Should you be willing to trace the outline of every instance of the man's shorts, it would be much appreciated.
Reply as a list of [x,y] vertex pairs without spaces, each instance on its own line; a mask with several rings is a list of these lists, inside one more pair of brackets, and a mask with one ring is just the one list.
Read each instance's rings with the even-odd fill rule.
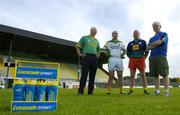
[[109,59],[108,66],[108,70],[111,71],[115,70],[119,71],[123,71],[124,69],[123,64],[123,60],[121,58],[115,57],[110,57]]
[[133,70],[139,69],[140,70],[144,70],[146,67],[145,62],[145,58],[143,57],[141,58],[130,58],[129,61],[129,66],[128,67]]
[[156,57],[150,57],[149,60],[149,69],[150,73],[149,71],[150,76],[158,76],[159,75],[165,77],[169,75],[169,69],[168,62],[166,56],[160,56]]

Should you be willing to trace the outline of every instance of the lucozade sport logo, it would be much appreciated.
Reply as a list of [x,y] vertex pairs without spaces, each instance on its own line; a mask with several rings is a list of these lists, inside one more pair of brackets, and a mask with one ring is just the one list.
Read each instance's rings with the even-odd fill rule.
[[45,79],[43,78],[48,79],[58,79],[56,78],[57,76],[57,69],[51,69],[47,68],[49,69],[43,68],[33,68],[21,67],[17,67],[16,77],[27,78],[37,78],[42,79],[40,78]]
[[17,112],[31,112],[46,111],[52,111],[56,110],[56,102],[13,102],[12,105],[12,111]]

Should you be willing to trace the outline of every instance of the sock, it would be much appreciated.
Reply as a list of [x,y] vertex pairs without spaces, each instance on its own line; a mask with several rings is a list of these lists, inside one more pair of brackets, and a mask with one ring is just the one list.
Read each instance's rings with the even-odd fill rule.
[[107,89],[108,93],[111,93],[112,87],[108,87]]
[[121,86],[120,88],[120,92],[124,92],[123,88]]
[[170,90],[166,89],[163,91],[169,93],[169,91]]
[[133,88],[130,88],[130,91],[133,91]]
[[142,88],[145,90],[143,91],[147,91],[147,87]]

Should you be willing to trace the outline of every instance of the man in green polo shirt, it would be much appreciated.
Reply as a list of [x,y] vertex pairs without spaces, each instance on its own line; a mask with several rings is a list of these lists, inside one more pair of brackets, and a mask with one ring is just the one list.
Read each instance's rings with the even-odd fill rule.
[[[94,86],[95,77],[97,69],[99,54],[100,56],[99,50],[100,52],[100,46],[98,41],[95,37],[96,33],[97,33],[97,29],[94,27],[93,26],[90,30],[90,34],[86,36],[83,36],[77,44],[76,47],[77,52],[78,56],[82,58],[82,60],[81,75],[80,82],[78,91],[78,95],[83,95],[85,86],[86,86],[87,75],[89,75],[88,93],[90,95],[92,95],[93,94]],[[82,53],[81,51],[82,48]]]

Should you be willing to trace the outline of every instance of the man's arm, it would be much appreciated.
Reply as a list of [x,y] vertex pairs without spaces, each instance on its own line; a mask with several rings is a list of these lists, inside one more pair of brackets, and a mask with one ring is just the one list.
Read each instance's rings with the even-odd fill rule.
[[168,37],[166,33],[162,36],[164,37],[162,37],[158,40],[152,43],[148,44],[147,48],[145,49],[150,50],[157,47],[163,43],[163,42],[167,42]]
[[84,41],[84,37],[82,37],[78,43],[77,43],[75,47],[77,52],[78,56],[83,58],[85,55],[86,54],[81,53],[81,49],[83,46]]
[[106,54],[104,55],[109,56],[108,53],[108,42],[106,42],[106,43],[103,48],[102,47],[101,53]]
[[96,57],[99,58],[100,56],[100,46],[98,41],[97,52]]
[[150,46],[155,47],[156,47],[162,44],[163,40],[162,42],[162,39],[160,39],[152,43],[150,43]]
[[156,48],[148,44],[146,47],[146,50],[150,50],[154,48]]
[[77,45],[75,46],[78,56],[80,57],[84,57],[85,55],[86,54],[82,54],[79,46]]
[[145,59],[148,57],[149,51],[145,51],[144,58],[145,56]]
[[127,46],[126,53],[126,54],[128,58],[131,51],[130,44],[129,42]]
[[124,43],[122,41],[121,46],[122,44],[121,51],[121,58],[124,59],[125,57],[124,56],[126,53],[126,49]]
[[150,50],[157,47],[163,43],[162,39],[160,39],[156,41],[147,45],[146,49],[149,50]]

